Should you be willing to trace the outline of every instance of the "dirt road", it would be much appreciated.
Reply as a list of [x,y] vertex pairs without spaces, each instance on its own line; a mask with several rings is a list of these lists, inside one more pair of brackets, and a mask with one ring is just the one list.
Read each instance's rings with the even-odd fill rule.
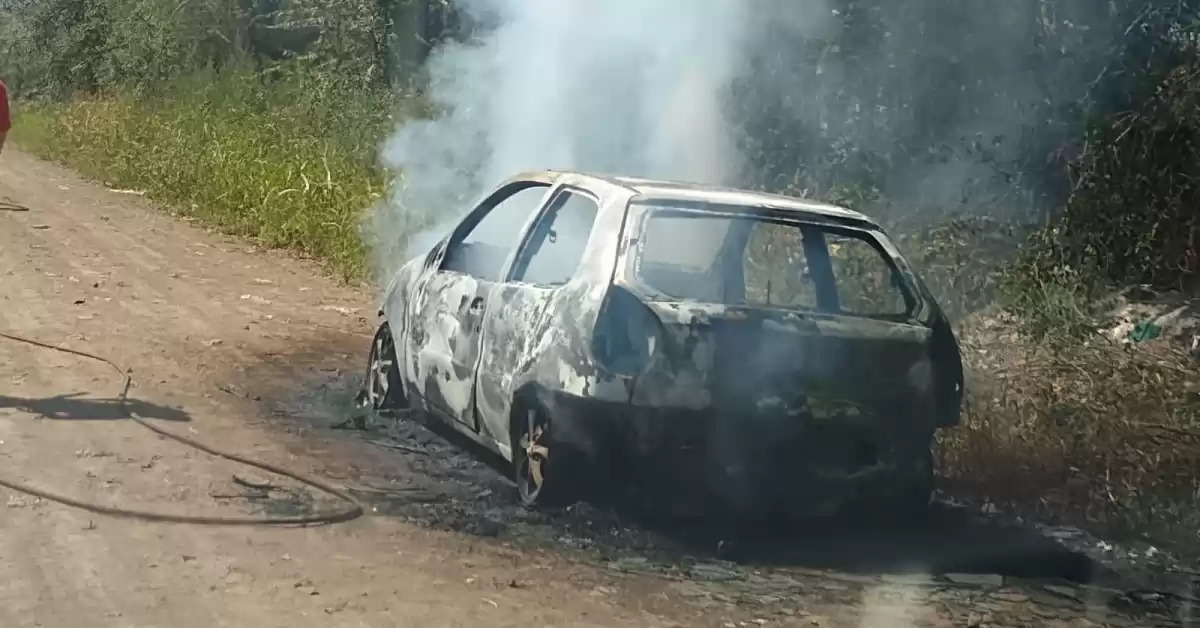
[[[30,212],[0,212],[0,330],[104,355],[132,369],[137,411],[182,434],[351,486],[369,504],[369,516],[344,525],[302,528],[228,528],[150,523],[102,517],[7,491],[0,515],[0,626],[290,626],[829,626],[964,625],[1029,623],[1150,625],[1160,619],[1064,585],[1061,596],[995,574],[934,586],[925,578],[827,572],[813,567],[745,567],[678,549],[659,549],[661,538],[601,512],[579,509],[559,516],[527,514],[513,506],[508,486],[499,474],[412,422],[375,426],[368,433],[329,429],[350,416],[349,402],[375,317],[369,292],[324,278],[317,265],[202,230],[153,207],[137,195],[111,191],[56,166],[9,149],[0,160],[0,195],[29,207]],[[121,382],[101,365],[0,341],[0,475],[101,503],[189,514],[294,513],[333,508],[335,503],[289,482],[190,450],[122,419],[112,404]],[[264,492],[233,482],[234,475],[275,484]]]

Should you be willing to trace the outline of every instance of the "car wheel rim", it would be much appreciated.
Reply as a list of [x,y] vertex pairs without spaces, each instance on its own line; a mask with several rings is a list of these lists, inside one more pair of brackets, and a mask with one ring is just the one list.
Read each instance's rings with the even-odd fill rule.
[[536,499],[545,483],[546,466],[550,451],[545,439],[546,433],[545,426],[537,411],[529,410],[526,414],[526,418],[519,445],[523,454],[521,468],[521,480],[525,495],[530,499]]
[[390,383],[389,374],[395,363],[386,356],[389,356],[390,341],[386,333],[378,335],[372,348],[369,372],[369,380],[367,388],[369,401],[372,407],[378,409],[382,407],[389,391]]

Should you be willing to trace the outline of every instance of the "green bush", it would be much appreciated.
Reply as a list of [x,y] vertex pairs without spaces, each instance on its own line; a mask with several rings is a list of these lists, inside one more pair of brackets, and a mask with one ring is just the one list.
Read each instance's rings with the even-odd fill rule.
[[196,217],[227,233],[251,237],[268,247],[288,248],[320,258],[345,278],[361,277],[364,269],[364,249],[359,237],[360,214],[382,197],[388,179],[375,160],[379,140],[390,130],[393,111],[404,111],[409,101],[381,91],[352,90],[291,74],[267,84],[250,71],[217,74],[198,74],[175,80],[163,94],[146,100],[128,96],[78,98],[67,103],[35,105],[22,111],[15,137],[18,142],[43,155],[64,162],[114,186],[143,189],[179,213]]
[[1018,268],[1024,277],[1035,278],[1068,270],[1105,281],[1120,283],[1146,283],[1169,288],[1194,283],[1200,276],[1200,72],[1200,62],[1193,59],[1176,66],[1155,88],[1152,96],[1139,108],[1095,123],[1086,140],[1084,151],[1074,165],[1075,190],[1060,218],[1031,242]]

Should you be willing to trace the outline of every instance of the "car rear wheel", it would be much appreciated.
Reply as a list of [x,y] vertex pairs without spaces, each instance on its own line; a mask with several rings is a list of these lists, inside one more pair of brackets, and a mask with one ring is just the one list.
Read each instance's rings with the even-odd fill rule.
[[528,507],[548,506],[553,507],[571,505],[579,497],[577,473],[572,472],[576,467],[577,456],[570,447],[560,444],[552,446],[550,435],[550,416],[544,409],[534,405],[525,405],[517,408],[513,418],[513,441],[512,457],[514,477],[521,503]]
[[869,492],[845,505],[837,514],[837,518],[862,525],[892,527],[899,526],[919,526],[925,523],[932,511],[935,485],[932,450],[927,447],[909,454],[904,468],[897,469],[895,473],[904,475],[896,478],[897,484],[891,484],[884,495],[877,495]]
[[898,497],[894,506],[896,514],[902,519],[909,522],[919,522],[925,519],[931,513],[936,485],[932,448],[926,447],[919,453],[915,463],[915,468],[908,484]]
[[389,326],[385,321],[378,329],[373,339],[368,358],[368,364],[363,389],[360,395],[360,405],[379,411],[391,411],[401,409],[407,406],[401,383],[398,362],[396,358],[395,345]]

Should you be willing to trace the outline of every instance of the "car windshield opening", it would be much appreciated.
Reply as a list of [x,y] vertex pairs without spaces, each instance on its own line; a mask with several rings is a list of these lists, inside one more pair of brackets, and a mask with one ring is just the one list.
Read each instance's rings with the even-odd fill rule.
[[803,221],[773,214],[655,206],[648,207],[641,227],[636,264],[636,277],[649,289],[667,299],[753,307],[776,308],[880,318],[902,318],[910,316],[914,307],[913,291],[872,231]]

